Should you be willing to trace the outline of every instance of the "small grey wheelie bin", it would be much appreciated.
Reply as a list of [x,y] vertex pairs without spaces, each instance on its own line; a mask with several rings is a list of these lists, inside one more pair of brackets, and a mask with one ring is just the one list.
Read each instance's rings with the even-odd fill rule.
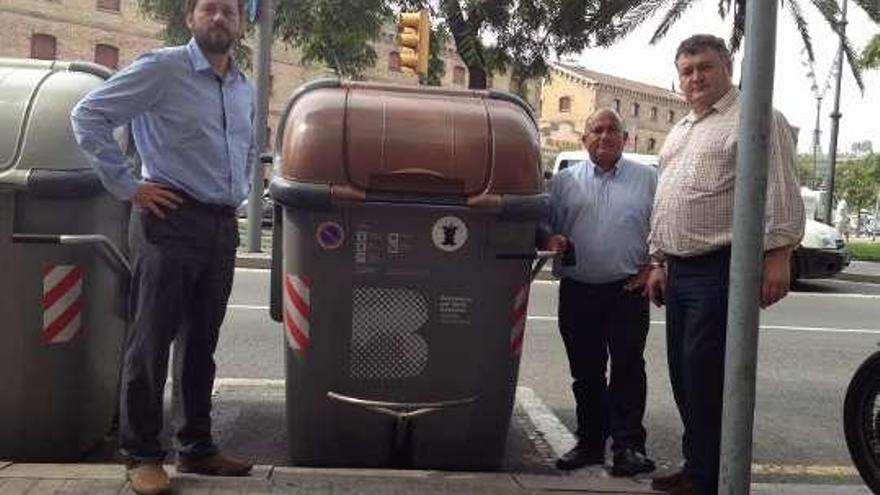
[[271,194],[276,204],[271,303],[273,318],[283,323],[286,346],[287,423],[292,461],[301,465],[426,468],[480,470],[497,468],[502,461],[513,404],[524,329],[537,222],[547,209],[539,161],[539,133],[529,107],[514,95],[497,92],[412,88],[322,80],[307,84],[292,96],[279,129]]
[[92,64],[0,59],[0,186],[0,412],[0,459],[68,460],[76,458],[100,442],[111,428],[118,396],[117,390],[123,343],[126,334],[125,303],[129,273],[125,256],[129,207],[107,195],[72,136],[69,121],[70,108],[87,92],[110,75],[107,70]]

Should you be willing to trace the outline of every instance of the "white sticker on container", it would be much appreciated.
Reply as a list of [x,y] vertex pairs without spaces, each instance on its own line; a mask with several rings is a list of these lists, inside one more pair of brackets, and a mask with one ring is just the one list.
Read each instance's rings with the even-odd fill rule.
[[467,226],[464,221],[457,217],[453,216],[447,216],[441,218],[435,222],[432,232],[432,239],[435,246],[439,249],[446,252],[454,252],[464,246],[468,238],[468,231]]

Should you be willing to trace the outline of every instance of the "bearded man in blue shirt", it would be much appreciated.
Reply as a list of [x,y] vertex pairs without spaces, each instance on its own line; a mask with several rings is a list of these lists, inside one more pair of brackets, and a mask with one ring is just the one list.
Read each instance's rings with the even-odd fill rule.
[[[211,396],[215,374],[214,352],[231,289],[238,238],[235,210],[249,192],[249,171],[254,159],[253,114],[254,90],[229,53],[241,35],[245,0],[186,0],[186,23],[193,36],[188,44],[147,52],[83,98],[71,113],[74,134],[107,189],[120,200],[133,202],[129,237],[133,269],[130,298],[130,327],[125,349],[120,405],[120,446],[127,460],[127,475],[136,494],[157,494],[168,490],[171,484],[161,464],[166,454],[158,438],[162,428],[163,398],[171,342],[175,345],[177,471],[213,475],[247,475],[253,465],[219,453],[211,435]],[[124,156],[113,136],[114,128],[130,123],[142,164],[139,178],[126,166]]]
[[[583,140],[589,159],[562,170],[549,183],[551,213],[539,239],[545,248],[563,254],[562,259],[555,262],[554,274],[560,278],[559,305],[559,326],[568,357],[576,406],[577,426],[577,445],[557,460],[557,468],[567,470],[605,463],[606,439],[611,436],[613,456],[612,476],[628,476],[651,471],[656,467],[645,453],[646,432],[642,424],[646,400],[646,379],[643,355],[649,324],[649,303],[641,292],[647,276],[647,240],[657,176],[655,168],[626,159],[621,153],[628,137],[622,118],[612,109],[600,109],[587,118]],[[606,369],[610,359],[610,381],[606,378]]]

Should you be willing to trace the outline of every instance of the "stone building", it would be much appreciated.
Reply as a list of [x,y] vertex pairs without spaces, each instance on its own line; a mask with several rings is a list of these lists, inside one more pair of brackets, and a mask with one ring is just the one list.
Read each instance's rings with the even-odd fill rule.
[[648,154],[657,154],[670,128],[688,112],[684,99],[673,91],[639,82],[609,75],[569,64],[554,64],[544,81],[541,90],[541,131],[543,140],[545,164],[560,151],[582,148],[581,137],[587,116],[598,108],[612,108],[618,111],[625,120],[629,133],[629,140],[624,151]]

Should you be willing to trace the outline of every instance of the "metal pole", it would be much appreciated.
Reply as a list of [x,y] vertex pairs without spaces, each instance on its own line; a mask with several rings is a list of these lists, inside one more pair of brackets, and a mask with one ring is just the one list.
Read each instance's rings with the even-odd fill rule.
[[743,68],[735,191],[732,254],[730,272],[721,445],[719,495],[748,495],[750,484],[758,340],[760,290],[762,275],[764,219],[770,134],[771,130],[777,14],[778,1],[746,2],[746,47]]
[[247,250],[251,252],[261,252],[261,227],[263,186],[264,178],[264,166],[259,157],[265,150],[267,139],[268,120],[269,80],[271,57],[271,49],[273,38],[273,0],[259,0],[258,10],[257,39],[255,72],[256,94],[256,104],[254,121],[256,148],[257,152],[252,168],[252,188],[249,195],[247,214],[248,235]]
[[813,174],[811,187],[815,188],[818,187],[819,182],[818,177],[818,157],[821,151],[820,138],[821,134],[820,127],[820,119],[822,96],[816,96],[816,117],[814,129],[813,150]]
[[835,97],[833,110],[830,116],[832,120],[830,133],[831,137],[829,151],[829,163],[827,196],[825,206],[825,221],[829,224],[833,224],[832,212],[835,189],[835,176],[839,122],[842,115],[839,110],[840,106],[841,85],[842,79],[842,68],[844,56],[844,40],[847,21],[846,19],[847,9],[847,0],[843,0],[841,10],[841,19],[838,27],[839,39],[839,48],[836,62],[837,66],[836,68]]

